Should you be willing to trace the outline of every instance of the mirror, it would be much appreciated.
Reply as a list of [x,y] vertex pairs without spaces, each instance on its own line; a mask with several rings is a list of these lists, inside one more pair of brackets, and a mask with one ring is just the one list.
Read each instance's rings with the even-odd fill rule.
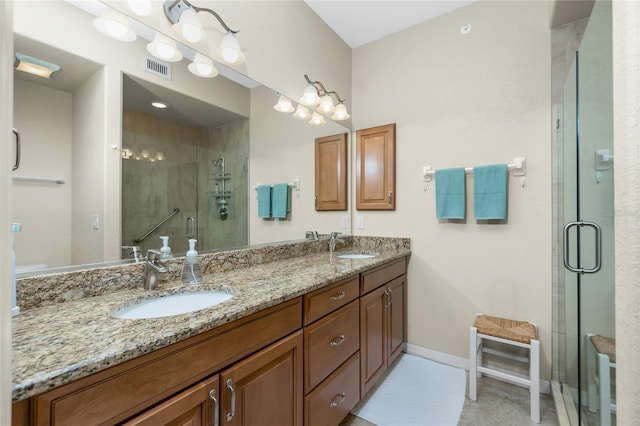
[[[14,249],[18,266],[43,269],[117,262],[128,254],[121,246],[132,244],[175,210],[181,210],[142,241],[155,248],[162,246],[159,236],[173,231],[169,244],[177,255],[186,251],[188,231],[198,236],[200,252],[303,238],[305,230],[350,232],[339,225],[351,222],[347,212],[316,213],[314,209],[313,160],[314,138],[346,132],[346,128],[334,121],[317,127],[275,111],[276,91],[265,87],[232,70],[220,66],[221,75],[211,79],[203,79],[189,74],[186,61],[173,64],[171,81],[146,71],[141,67],[147,41],[140,37],[134,43],[124,43],[109,39],[96,31],[91,24],[92,15],[64,1],[16,2],[14,9],[15,51],[61,65],[62,70],[54,79],[46,80],[15,71],[15,126],[22,135],[22,165],[13,175],[32,177],[63,177],[64,184],[14,180],[14,221],[22,223],[22,231],[15,235]],[[237,137],[231,142],[220,142],[205,155],[198,154],[191,162],[191,177],[197,170],[197,177],[179,178],[197,182],[201,189],[187,189],[186,184],[168,176],[167,169],[183,170],[184,163],[169,164],[169,157],[188,150],[185,142],[153,150],[154,157],[161,153],[163,168],[139,172],[149,181],[143,186],[129,166],[136,161],[132,153],[141,154],[148,139],[126,127],[132,117],[149,116],[175,124],[178,133],[187,129],[206,129],[205,133],[229,134],[222,129],[237,126],[232,133],[249,137],[239,146]],[[285,221],[266,221],[257,217],[256,184],[291,182],[298,179],[300,190],[291,192],[291,213]],[[172,106],[164,117],[157,117],[141,106],[143,94],[165,99]],[[187,207],[172,200],[149,202],[152,192],[175,195],[195,192],[198,203]],[[231,179],[225,181],[224,193],[215,175],[225,176],[221,171],[222,157]],[[141,212],[129,204],[131,198],[138,198],[147,209]],[[222,221],[219,209],[227,201],[227,218]],[[26,267],[19,276],[31,274]],[[75,28],[73,37],[65,28]],[[222,197],[229,190],[229,199]]]

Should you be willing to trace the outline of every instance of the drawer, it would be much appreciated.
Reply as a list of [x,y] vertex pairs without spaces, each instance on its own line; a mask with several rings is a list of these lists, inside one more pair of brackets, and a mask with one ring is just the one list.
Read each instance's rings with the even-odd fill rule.
[[305,397],[305,426],[337,426],[348,414],[358,402],[360,398],[359,391],[359,351],[353,355],[335,371],[311,393]]
[[362,274],[361,279],[361,295],[365,294],[377,288],[393,279],[406,273],[406,258],[402,258],[392,262],[381,266],[370,271]]
[[315,291],[304,296],[304,325],[307,325],[333,311],[347,304],[359,296],[358,279],[357,275],[329,286]]
[[309,392],[322,381],[334,370],[359,349],[359,300],[355,300],[346,306],[314,323],[304,329],[304,359],[305,365],[304,385],[305,393]]

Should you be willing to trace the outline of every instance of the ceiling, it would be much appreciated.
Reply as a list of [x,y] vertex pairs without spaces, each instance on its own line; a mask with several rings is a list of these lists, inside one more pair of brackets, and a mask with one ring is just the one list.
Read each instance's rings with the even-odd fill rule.
[[358,47],[423,22],[445,14],[469,4],[476,0],[350,0],[304,0],[307,5],[352,48]]

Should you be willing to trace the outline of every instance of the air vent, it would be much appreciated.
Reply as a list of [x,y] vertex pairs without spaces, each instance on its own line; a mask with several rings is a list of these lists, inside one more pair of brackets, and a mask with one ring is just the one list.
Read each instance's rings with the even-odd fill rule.
[[171,80],[171,65],[167,63],[148,57],[144,57],[144,62],[143,66],[144,70],[153,74],[160,76],[169,80]]

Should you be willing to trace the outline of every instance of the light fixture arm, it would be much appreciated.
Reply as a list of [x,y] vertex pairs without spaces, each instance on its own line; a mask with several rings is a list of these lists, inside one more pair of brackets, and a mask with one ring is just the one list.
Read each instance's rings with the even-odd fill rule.
[[312,85],[316,90],[319,97],[327,95],[334,95],[338,103],[344,103],[346,99],[341,99],[338,93],[334,91],[327,91],[326,89],[320,81],[311,81],[309,77],[305,73],[304,77],[309,85]]
[[192,4],[187,0],[166,0],[163,7],[165,15],[172,24],[178,23],[182,12],[190,8],[194,9],[197,12],[206,12],[212,14],[224,28],[228,32],[234,34],[238,33],[240,30],[232,30],[216,12],[210,9],[198,7]]

